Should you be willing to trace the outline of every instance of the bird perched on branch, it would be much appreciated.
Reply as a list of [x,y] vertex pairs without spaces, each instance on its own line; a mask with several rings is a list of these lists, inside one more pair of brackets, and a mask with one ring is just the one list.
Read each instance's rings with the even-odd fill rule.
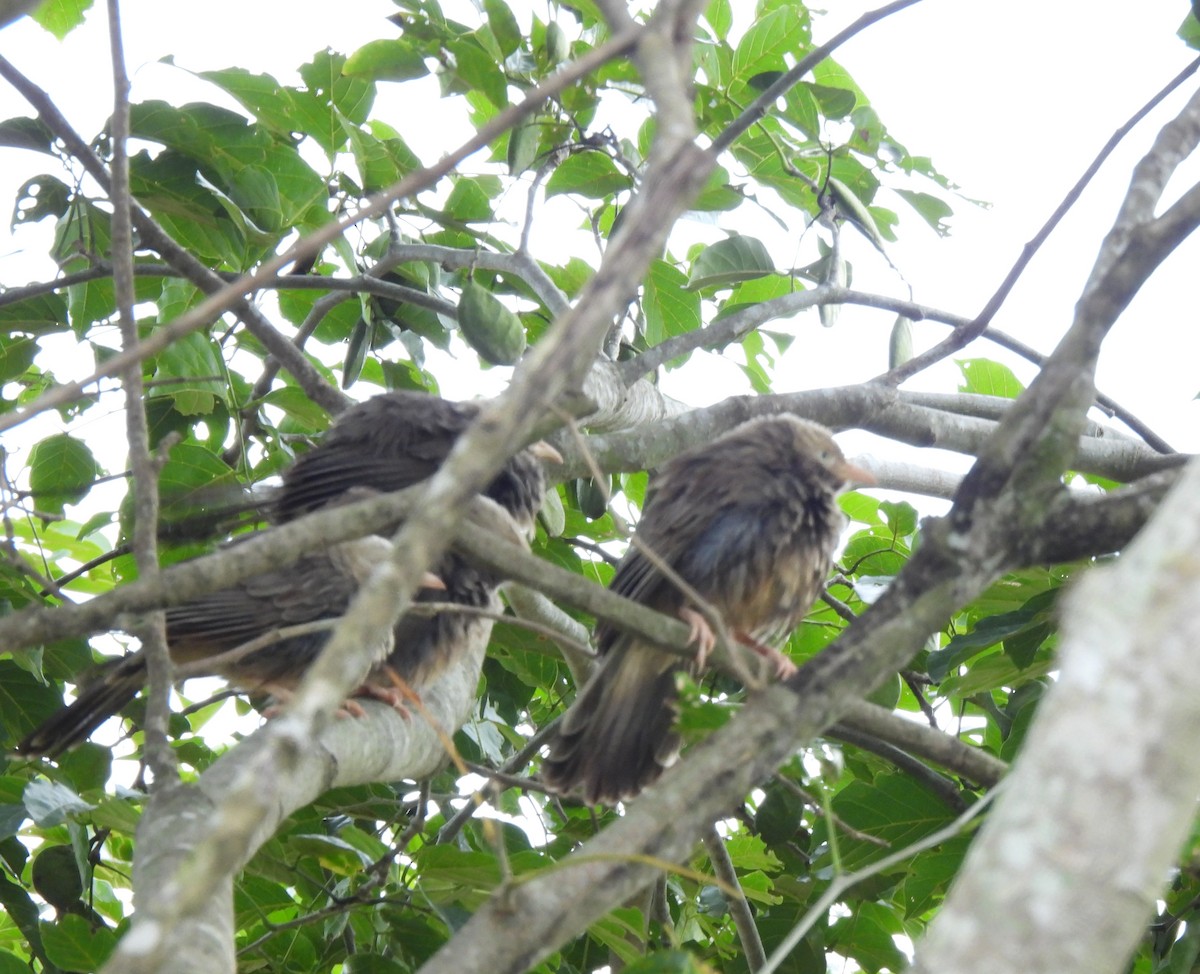
[[[787,413],[750,420],[709,443],[685,452],[666,463],[652,480],[636,536],[609,586],[614,592],[689,622],[701,665],[716,639],[702,612],[676,584],[654,566],[657,557],[720,616],[733,641],[774,659],[777,675],[788,676],[796,668],[775,648],[802,619],[822,590],[845,519],[836,503],[836,495],[850,484],[874,484],[872,475],[848,462],[827,429]],[[589,803],[612,803],[635,796],[674,760],[679,744],[673,725],[677,708],[676,675],[690,664],[602,621],[595,632],[601,663],[568,712],[542,769],[545,782],[560,793],[579,791]]]
[[[343,614],[373,566],[391,556],[391,543],[370,535],[306,556],[279,570],[257,576],[167,610],[167,639],[173,663],[224,677],[241,688],[287,698],[329,637],[329,626],[273,641],[264,638],[282,627],[333,620]],[[346,411],[321,442],[287,471],[270,513],[278,523],[371,492],[400,490],[431,476],[477,413],[477,407],[419,393],[396,392],[380,395]],[[356,694],[381,698],[404,709],[391,676],[396,674],[417,691],[467,652],[482,657],[493,623],[476,616],[445,612],[430,616],[408,614],[379,639],[379,661]],[[101,666],[74,703],[39,727],[17,746],[23,753],[55,755],[85,738],[101,723],[132,700],[146,679],[144,658],[135,655]],[[545,482],[539,458],[562,460],[550,446],[539,442],[513,457],[483,492],[492,514],[470,516],[482,529],[528,537],[541,501]],[[448,552],[415,596],[415,602],[446,601],[477,609],[498,610],[496,579]],[[244,654],[225,655],[248,642],[262,640],[265,644]]]
[[[218,675],[246,691],[267,693],[286,699],[329,638],[330,628],[310,624],[333,621],[342,616],[361,584],[377,564],[391,557],[392,544],[379,536],[368,536],[331,546],[325,551],[307,555],[280,569],[255,576],[166,610],[166,637],[173,664],[191,669],[193,675]],[[129,704],[147,681],[145,656],[133,654],[100,666],[70,705],[49,718],[16,746],[18,753],[55,756],[87,738],[102,722]],[[389,630],[380,636],[377,654],[382,659],[392,649],[393,637]],[[286,628],[308,625],[306,631],[287,636]],[[250,642],[262,643],[257,648],[247,647]]]
[[[345,411],[316,447],[283,473],[283,484],[274,501],[273,518],[279,523],[364,492],[391,492],[414,485],[434,474],[479,411],[478,406],[411,391],[394,391],[371,398]],[[482,659],[493,621],[466,613],[441,612],[430,617],[412,613],[402,616],[395,629],[395,647],[385,663],[368,677],[368,688],[383,689],[394,674],[416,692],[469,651]],[[481,493],[492,509],[481,528],[528,538],[532,533],[545,486],[542,462],[562,462],[562,457],[548,444],[540,440],[513,456]],[[473,609],[497,612],[501,609],[496,592],[501,580],[449,551],[431,569],[444,583],[444,591],[420,590],[413,601],[454,603]]]

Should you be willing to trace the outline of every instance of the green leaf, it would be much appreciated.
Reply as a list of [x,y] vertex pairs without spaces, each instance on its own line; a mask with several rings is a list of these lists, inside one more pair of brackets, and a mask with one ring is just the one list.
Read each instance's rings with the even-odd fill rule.
[[709,287],[726,287],[748,280],[774,274],[776,270],[765,245],[755,237],[735,235],[704,248],[693,262],[686,284],[687,288],[693,290]]
[[622,966],[623,974],[711,974],[713,969],[684,950],[669,950],[655,952]]
[[320,863],[321,867],[342,875],[353,875],[361,872],[363,868],[371,864],[371,857],[364,854],[345,841],[335,836],[313,834],[289,835],[286,840],[286,847],[290,853],[313,859]]
[[999,397],[1015,399],[1024,391],[1024,386],[1008,366],[986,359],[976,358],[955,361],[963,375],[964,380],[959,386],[959,391]]
[[91,811],[96,806],[85,801],[71,789],[65,785],[45,778],[38,778],[29,782],[23,793],[23,803],[30,816],[38,826],[43,828],[61,824],[73,816]]
[[294,386],[283,386],[272,390],[263,398],[263,402],[280,408],[287,414],[298,431],[314,433],[327,429],[329,423],[329,417],[325,410],[314,402],[302,389]]
[[356,953],[348,956],[342,966],[343,974],[408,974],[411,968],[381,955],[361,953]]
[[896,537],[901,538],[911,537],[916,532],[919,516],[916,508],[907,502],[881,501],[878,506],[878,510],[886,519]]
[[164,498],[185,493],[201,487],[211,487],[223,482],[235,482],[236,478],[231,468],[214,451],[192,443],[179,443],[172,448],[167,461],[160,474],[159,483]]
[[93,6],[93,0],[52,0],[38,4],[31,13],[34,20],[60,40],[83,22],[85,12]]
[[16,337],[0,337],[0,383],[5,383],[22,375],[30,366],[39,349],[37,342],[31,338],[18,336]]
[[899,188],[895,188],[895,192],[902,198],[936,231],[942,235],[949,234],[950,226],[944,221],[953,214],[952,208],[942,199],[927,193]]
[[234,209],[223,204],[216,194],[200,185],[197,164],[180,153],[168,150],[152,158],[146,153],[139,153],[130,159],[130,187],[134,196],[151,211],[178,243],[205,259],[220,261],[239,268],[245,254],[247,228],[244,220]]
[[361,47],[347,58],[342,72],[347,76],[353,78],[377,80],[402,81],[423,77],[429,73],[421,50],[402,38],[374,40]]
[[773,781],[765,790],[765,797],[758,805],[754,819],[756,831],[769,846],[791,841],[801,827],[805,805],[801,798],[791,789]]
[[367,121],[375,96],[375,86],[371,81],[350,75],[345,69],[347,58],[341,54],[326,50],[316,53],[309,64],[301,66],[300,74],[309,92],[324,105],[330,107],[355,124],[361,125]]
[[12,226],[37,222],[49,216],[61,218],[68,212],[74,195],[72,189],[54,176],[42,174],[26,181],[19,189],[15,197],[12,219]]
[[[10,881],[3,871],[0,871],[0,903],[7,918],[18,928],[28,941],[33,954],[41,958],[45,956],[43,949],[38,920],[38,908],[24,888]],[[29,970],[28,966],[23,974],[28,974]],[[44,974],[52,974],[48,970]]]
[[235,921],[239,929],[246,929],[256,920],[265,919],[275,913],[295,908],[295,902],[284,886],[248,872],[234,890],[234,899]]
[[519,361],[526,348],[526,333],[519,317],[483,286],[473,281],[468,281],[463,286],[458,308],[458,321],[462,336],[484,361],[494,365],[512,365]]
[[198,76],[216,84],[231,95],[261,122],[282,134],[289,134],[294,131],[308,132],[308,127],[300,124],[303,120],[299,111],[301,100],[312,96],[281,85],[275,78],[268,74],[255,74],[240,67],[221,70],[199,72]]
[[31,969],[28,962],[5,950],[0,950],[0,974],[30,974]]
[[813,83],[806,83],[806,88],[812,93],[825,117],[831,119],[840,119],[851,113],[857,102],[857,98],[854,92],[843,88],[829,86]]
[[25,149],[52,154],[54,135],[39,119],[28,117],[16,117],[0,121],[0,146]]
[[896,944],[894,937],[905,933],[896,915],[887,907],[878,903],[860,902],[852,915],[838,919],[830,929],[830,947],[839,953],[856,961],[864,971],[877,971],[882,969],[900,970],[907,966],[906,957]]
[[750,78],[765,71],[786,70],[785,55],[794,55],[808,43],[809,29],[807,18],[799,7],[785,7],[773,11],[755,22],[741,39],[734,53],[733,66],[734,79],[749,87]]
[[68,913],[54,923],[42,921],[40,928],[43,945],[48,959],[63,971],[86,972],[98,970],[108,958],[116,944],[116,935],[105,926],[94,930],[84,917]]
[[1002,642],[1017,666],[1024,667],[1032,663],[1033,655],[1049,635],[1048,621],[1058,597],[1058,589],[1051,589],[1034,595],[1015,611],[996,613],[979,619],[972,631],[956,635],[945,647],[930,654],[927,664],[929,675],[936,682],[940,682],[954,670],[979,654]]
[[644,284],[643,303],[646,318],[645,327],[645,337],[648,344],[655,345],[669,337],[694,331],[701,326],[700,297],[695,291],[687,289],[687,279],[679,269],[667,261],[657,259],[651,262]]
[[494,218],[492,199],[502,194],[503,187],[499,179],[493,176],[459,177],[454,180],[453,188],[446,202],[445,213],[453,219],[462,222],[478,222],[489,221]]
[[855,191],[839,179],[830,174],[827,183],[837,202],[838,212],[858,229],[882,252],[884,251],[884,241],[871,213]]
[[455,73],[465,84],[468,90],[481,92],[495,108],[503,108],[508,104],[507,81],[495,58],[490,54],[472,37],[467,36],[458,40],[449,42],[447,46],[455,58]]
[[101,470],[88,445],[66,434],[59,434],[47,438],[34,445],[29,453],[30,489],[38,509],[53,513],[62,513],[65,503],[77,503],[88,493]]
[[403,175],[404,170],[398,165],[395,157],[386,144],[372,134],[355,127],[348,127],[347,132],[351,149],[358,169],[360,181],[364,192],[375,192],[389,186]]
[[914,351],[913,347],[912,320],[904,315],[898,315],[893,325],[889,339],[889,347],[888,366],[889,370],[895,369],[909,361],[913,357]]
[[546,197],[562,194],[576,194],[592,199],[604,199],[631,188],[632,183],[628,175],[618,170],[616,164],[607,154],[597,151],[586,151],[573,154],[557,167],[546,183],[545,190]]
[[348,389],[360,378],[362,370],[372,343],[373,326],[364,318],[360,317],[356,323],[347,342],[345,357],[343,361],[341,385],[343,389]]
[[693,200],[690,207],[694,211],[725,211],[735,209],[745,201],[745,194],[730,183],[728,171],[718,166],[710,176],[705,186]]
[[529,123],[518,126],[510,132],[507,153],[507,162],[510,175],[516,176],[532,167],[537,158],[539,145],[540,131],[536,124]]
[[[954,815],[934,793],[914,779],[902,774],[884,774],[876,777],[872,785],[859,781],[851,782],[834,797],[833,806],[835,813],[852,828],[886,841],[888,848],[881,847],[865,840],[839,835],[843,870],[851,871],[913,843],[948,824]],[[814,840],[823,839],[827,826],[823,818],[814,832]]]
[[1,803],[0,808],[0,840],[6,839],[17,834],[24,822],[29,817],[23,804],[17,803]]
[[710,0],[703,16],[708,22],[715,34],[719,37],[727,36],[732,27],[733,19],[731,0]]
[[174,382],[165,388],[166,394],[174,401],[175,409],[183,416],[212,414],[216,400],[224,396],[228,390],[224,378],[225,369],[218,349],[209,336],[198,332],[193,332],[174,342],[161,352],[155,360],[157,377],[184,381]]
[[523,34],[509,4],[503,0],[484,0],[484,9],[486,13],[488,25],[503,56],[507,57],[519,48],[523,39]]

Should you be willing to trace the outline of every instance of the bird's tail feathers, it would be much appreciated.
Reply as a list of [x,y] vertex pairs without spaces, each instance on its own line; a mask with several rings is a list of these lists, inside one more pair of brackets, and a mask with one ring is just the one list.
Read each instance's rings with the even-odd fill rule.
[[633,644],[624,648],[614,648],[573,704],[543,766],[543,778],[550,787],[562,793],[577,791],[590,803],[612,803],[632,797],[659,777],[678,755],[679,739],[673,728],[678,708],[675,677],[684,664],[651,646]]
[[81,688],[75,701],[51,716],[17,744],[15,750],[21,755],[56,757],[71,747],[86,740],[97,727],[132,701],[145,681],[145,665],[140,655],[119,660],[101,668],[94,680]]

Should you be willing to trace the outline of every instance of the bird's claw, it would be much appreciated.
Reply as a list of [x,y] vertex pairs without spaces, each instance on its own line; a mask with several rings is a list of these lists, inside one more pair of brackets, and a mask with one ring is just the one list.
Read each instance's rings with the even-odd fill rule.
[[746,647],[767,661],[773,668],[776,679],[781,680],[786,680],[798,672],[798,668],[792,660],[779,650],[763,643],[746,633],[740,631],[734,636],[740,644]]
[[702,670],[706,667],[708,659],[716,645],[716,637],[709,623],[699,611],[685,606],[679,610],[680,619],[689,625],[689,644],[697,645],[696,666],[698,670]]

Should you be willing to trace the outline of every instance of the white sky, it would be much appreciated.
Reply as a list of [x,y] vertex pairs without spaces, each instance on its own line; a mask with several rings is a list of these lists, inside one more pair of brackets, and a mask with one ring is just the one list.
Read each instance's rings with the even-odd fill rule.
[[[940,239],[895,196],[882,193],[879,202],[901,213],[900,240],[891,253],[920,302],[969,316],[981,308],[1021,249],[1116,127],[1192,57],[1173,35],[1188,5],[1155,3],[1131,7],[1113,2],[1019,0],[999,5],[927,0],[850,41],[837,55],[869,96],[891,131],[915,154],[927,155],[971,197],[991,202],[988,211],[957,201],[951,238]],[[291,69],[325,46],[348,53],[372,38],[394,35],[383,18],[397,9],[387,0],[347,0],[332,17],[328,3],[212,0],[201,7],[150,0],[126,0],[123,6],[128,64],[136,98],[217,99],[218,93],[178,68],[154,63],[168,53],[183,67],[200,70],[238,65],[292,82]],[[1192,239],[1179,250],[1125,315],[1107,342],[1100,368],[1100,387],[1150,423],[1179,449],[1199,450],[1196,314],[1189,294],[1200,245]],[[1132,163],[1195,85],[1195,79],[1129,138],[1036,260],[994,324],[1047,353],[1069,323],[1074,301],[1124,189]],[[78,130],[89,137],[99,129],[111,106],[105,19],[101,2],[85,26],[61,44],[27,20],[0,32],[0,51],[53,95]],[[860,380],[883,370],[891,314],[846,308],[834,329],[821,329],[811,313],[792,323],[799,337],[777,384],[784,391]],[[50,274],[40,232],[26,228],[7,238],[7,215],[15,188],[32,174],[54,169],[48,157],[3,150],[5,169],[0,174],[0,282],[11,286]],[[417,145],[452,146],[468,129],[455,130],[451,113],[435,106],[432,118],[413,117],[415,85],[383,85],[375,109]],[[903,284],[865,247],[850,243],[857,287],[905,296]],[[743,389],[737,369],[716,364],[702,386],[669,385],[672,393],[697,405]],[[836,3],[815,25],[817,37],[824,40],[873,3]],[[29,113],[25,103],[6,87],[0,89],[0,118]],[[949,366],[913,384],[948,390],[958,374]],[[941,325],[917,324],[918,348],[945,335]],[[967,354],[1004,357],[984,344]],[[777,258],[783,266],[794,258],[794,247]],[[1016,366],[1026,380],[1032,369]]]

